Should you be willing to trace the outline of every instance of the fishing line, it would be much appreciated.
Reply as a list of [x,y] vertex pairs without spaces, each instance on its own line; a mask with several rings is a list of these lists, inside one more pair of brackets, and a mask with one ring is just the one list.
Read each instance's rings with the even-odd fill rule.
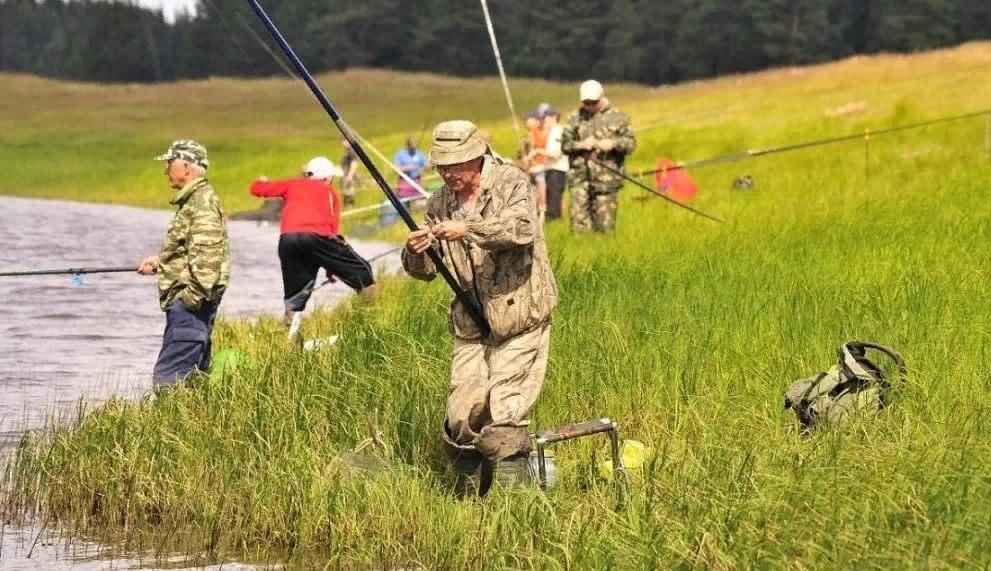
[[[428,198],[432,195],[421,187],[422,186],[404,172],[366,139],[356,132],[355,136],[373,152],[378,158],[384,162],[404,180],[418,191],[423,198]],[[413,197],[414,201],[417,198]]]
[[206,2],[219,16],[224,27],[232,37],[239,50],[244,56],[249,65],[256,73],[258,69],[236,36],[231,29],[221,10],[216,5],[213,0],[206,0]]
[[286,74],[290,78],[294,80],[299,79],[297,75],[293,73],[291,69],[267,44],[263,39],[251,26],[243,16],[235,11],[235,15],[244,28],[249,32],[266,53],[268,53]]
[[505,95],[511,115],[515,132],[518,140],[522,138],[521,131],[511,94],[506,74],[504,68],[493,25],[486,0],[480,0],[486,24],[487,29],[492,46]]

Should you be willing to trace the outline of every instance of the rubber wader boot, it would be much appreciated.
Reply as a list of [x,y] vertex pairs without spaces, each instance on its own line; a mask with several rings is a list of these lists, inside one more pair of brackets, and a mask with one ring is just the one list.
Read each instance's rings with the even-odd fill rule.
[[486,462],[483,456],[472,446],[456,444],[450,437],[445,427],[442,438],[446,455],[455,474],[454,493],[460,497],[483,496],[487,493],[492,481],[492,471],[486,468]]
[[530,441],[526,428],[514,426],[486,426],[480,433],[475,442],[477,450],[485,456],[486,471],[491,472],[493,480],[505,486],[529,485],[536,481],[529,461]]

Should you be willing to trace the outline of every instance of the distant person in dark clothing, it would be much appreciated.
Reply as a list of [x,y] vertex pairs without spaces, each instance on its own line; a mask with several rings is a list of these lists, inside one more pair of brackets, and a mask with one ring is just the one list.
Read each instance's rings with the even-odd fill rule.
[[285,324],[290,324],[295,313],[304,310],[315,286],[319,268],[325,268],[328,279],[341,281],[356,291],[369,295],[374,291],[375,283],[371,265],[356,253],[339,233],[340,219],[340,201],[332,184],[333,177],[344,173],[326,157],[317,157],[305,165],[302,178],[274,181],[261,177],[251,185],[250,194],[261,197],[282,197],[285,202],[281,222],[281,235],[278,248],[284,286]]
[[342,192],[344,205],[351,205],[355,203],[356,187],[356,178],[358,167],[360,162],[356,153],[347,139],[342,139],[342,145],[345,150],[344,154],[341,160],[342,180]]

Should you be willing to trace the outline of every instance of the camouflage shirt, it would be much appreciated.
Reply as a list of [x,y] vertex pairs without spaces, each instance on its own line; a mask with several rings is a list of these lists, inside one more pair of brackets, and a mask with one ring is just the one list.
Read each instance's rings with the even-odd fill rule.
[[159,257],[158,287],[161,307],[165,311],[176,299],[180,300],[192,311],[198,310],[204,300],[219,303],[229,281],[230,254],[228,237],[222,209],[218,197],[205,178],[198,178],[179,190],[171,202],[178,209],[169,226]]
[[[635,151],[636,141],[629,117],[608,104],[604,110],[594,113],[589,113],[582,108],[567,118],[563,125],[562,150],[570,158],[569,184],[589,184],[597,190],[614,192],[623,186],[623,178],[599,165],[596,161],[604,163],[615,169],[622,171],[626,156]],[[574,144],[588,138],[600,140],[613,138],[616,147],[610,152],[578,150],[574,148]]]
[[[459,339],[497,344],[517,335],[534,330],[548,322],[558,296],[536,207],[534,188],[522,170],[488,154],[481,172],[481,191],[473,211],[465,212],[446,185],[431,196],[427,204],[427,224],[448,220],[464,220],[468,230],[465,239],[453,242],[441,241],[439,247],[445,261],[463,289],[478,300],[491,327],[491,337],[484,339],[467,311],[456,298],[452,302],[449,314],[449,329]],[[412,277],[428,281],[436,277],[436,267],[426,254],[414,254],[404,248],[402,255],[403,267]]]

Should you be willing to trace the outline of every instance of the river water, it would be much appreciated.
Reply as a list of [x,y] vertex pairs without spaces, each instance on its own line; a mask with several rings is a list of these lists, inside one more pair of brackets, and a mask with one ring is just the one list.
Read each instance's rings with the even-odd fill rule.
[[[69,275],[32,277],[0,278],[0,339],[4,340],[0,357],[0,463],[3,448],[14,443],[25,429],[43,426],[51,418],[70,419],[80,399],[96,404],[115,394],[136,399],[151,388],[150,375],[160,344],[165,318],[158,306],[155,278],[126,273],[84,276],[80,286]],[[121,206],[0,197],[0,271],[102,266],[132,266],[158,251],[172,212]],[[231,283],[220,307],[220,317],[251,317],[282,312],[282,289],[277,254],[278,226],[235,221],[229,223],[232,254]],[[11,538],[32,535],[28,530],[7,530],[0,542],[0,568],[52,568],[64,553],[58,542],[38,542],[31,560],[25,559],[27,549],[16,550]],[[317,291],[309,307],[334,303],[352,294],[348,287],[336,282]],[[352,244],[366,259],[393,250],[393,244],[366,242]],[[398,254],[388,254],[374,264],[390,269],[399,267]]]

